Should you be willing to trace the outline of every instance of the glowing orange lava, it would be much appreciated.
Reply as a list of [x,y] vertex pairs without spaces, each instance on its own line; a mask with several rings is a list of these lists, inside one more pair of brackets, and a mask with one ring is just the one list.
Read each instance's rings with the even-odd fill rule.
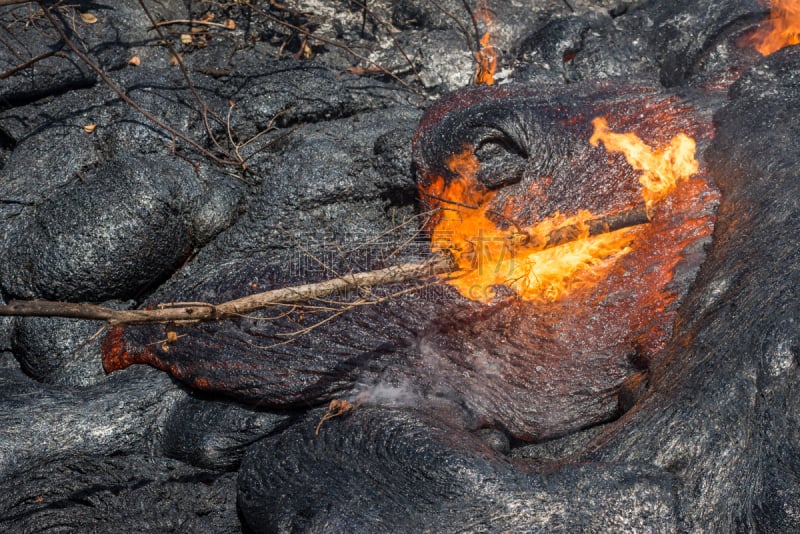
[[746,44],[754,46],[762,55],[766,56],[787,46],[800,44],[800,0],[772,0],[769,19],[760,25],[746,40]]
[[[512,290],[524,301],[552,302],[580,288],[594,286],[606,273],[616,260],[630,252],[633,246],[633,234],[629,228],[591,236],[586,222],[599,215],[584,210],[569,216],[556,213],[531,226],[521,227],[510,220],[508,215],[493,207],[497,193],[486,189],[475,177],[481,165],[468,146],[463,152],[453,155],[445,164],[457,176],[448,183],[441,177],[434,177],[423,192],[441,209],[431,229],[431,245],[434,252],[447,251],[452,254],[459,268],[458,273],[446,276],[448,282],[469,300],[488,302],[495,297],[498,286],[504,286]],[[593,121],[595,129],[590,141],[593,146],[602,141],[609,152],[622,152],[633,169],[641,171],[642,195],[650,210],[656,202],[673,191],[679,181],[697,172],[694,140],[683,134],[676,135],[666,147],[653,150],[633,133],[621,134],[610,132],[605,118],[598,118]],[[548,241],[553,232],[569,226],[576,230],[575,240],[556,246],[547,246]]]
[[497,67],[497,50],[491,43],[491,28],[492,22],[491,15],[486,0],[480,0],[477,6],[475,16],[484,21],[488,29],[481,38],[479,42],[481,47],[475,56],[477,64],[474,79],[475,84],[494,85],[494,77]]

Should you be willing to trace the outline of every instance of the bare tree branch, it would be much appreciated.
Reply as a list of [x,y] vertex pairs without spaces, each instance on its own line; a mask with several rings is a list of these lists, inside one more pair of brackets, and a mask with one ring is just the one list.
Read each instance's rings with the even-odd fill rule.
[[92,304],[82,304],[48,301],[12,301],[8,305],[0,306],[0,316],[42,316],[75,318],[106,321],[109,325],[162,323],[171,322],[194,322],[231,319],[276,305],[300,302],[324,297],[348,290],[398,283],[420,278],[454,271],[456,267],[452,259],[447,256],[438,255],[426,261],[398,265],[378,270],[350,274],[320,282],[277,289],[251,295],[216,305],[207,303],[190,303],[183,305],[164,305],[158,309],[146,310],[120,310]]
[[370,59],[366,56],[355,51],[354,48],[343,43],[316,35],[310,31],[281,19],[263,10],[252,4],[249,4],[249,8],[263,17],[275,23],[300,34],[304,36],[305,38],[342,49],[358,59],[373,66],[386,75],[390,77],[407,89],[420,96],[424,96],[422,92],[401,79],[398,75],[385,67]]
[[[193,83],[185,66],[181,56],[174,47],[170,39],[156,21],[144,0],[139,0],[139,4],[152,25],[152,27],[158,34],[163,44],[167,47],[178,66],[186,83],[188,88],[197,101],[206,131],[210,139],[220,152],[230,157],[226,149],[221,146],[218,141],[209,122],[209,115],[221,125],[225,124],[220,116],[210,110],[205,101],[200,95]],[[242,165],[244,161],[239,160],[236,162]]]
[[7,78],[23,70],[32,66],[36,63],[49,57],[55,56],[62,57],[66,57],[66,53],[59,51],[50,51],[34,57],[17,66],[11,68],[1,73],[0,74],[0,80]]
[[66,46],[84,63],[100,77],[120,98],[149,120],[173,136],[187,143],[205,156],[222,165],[241,166],[241,163],[225,156],[221,157],[213,153],[198,143],[145,110],[134,101],[111,80],[107,74],[77,47],[67,35],[64,30],[49,11],[44,0],[37,0],[44,14],[50,23],[57,32]]
[[424,86],[424,83],[412,59],[401,44],[395,37],[390,25],[379,18],[367,5],[366,1],[362,2],[358,0],[355,0],[355,3],[363,8],[365,16],[364,22],[366,19],[366,15],[371,16],[379,26],[382,26],[395,47],[397,49],[407,62],[419,83]]

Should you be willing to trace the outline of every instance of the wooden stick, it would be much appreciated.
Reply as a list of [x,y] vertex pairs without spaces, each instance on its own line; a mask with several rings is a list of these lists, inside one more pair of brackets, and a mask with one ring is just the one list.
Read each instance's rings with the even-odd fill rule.
[[251,295],[217,305],[201,303],[187,305],[165,306],[158,309],[144,310],[119,310],[97,305],[35,300],[27,301],[13,301],[4,306],[0,306],[0,316],[42,316],[75,318],[106,321],[109,325],[162,323],[171,322],[194,322],[230,319],[275,305],[295,303],[325,297],[342,291],[403,282],[428,276],[454,271],[456,267],[450,256],[438,255],[426,261],[398,265],[378,270],[350,274],[320,282],[277,289]]
[[182,25],[202,25],[212,27],[216,27],[224,29],[235,29],[227,26],[223,23],[217,23],[209,21],[205,21],[196,19],[176,19],[174,20],[169,20],[157,22],[153,24],[153,28],[171,25],[181,24]]
[[[336,293],[350,290],[404,282],[425,277],[457,271],[457,266],[450,255],[438,255],[424,261],[393,266],[378,270],[354,273],[319,282],[277,289],[251,295],[219,304],[201,303],[189,303],[170,305],[161,305],[158,309],[136,310],[120,310],[92,304],[34,300],[28,301],[12,301],[6,305],[0,305],[0,316],[32,316],[61,317],[105,321],[110,325],[150,324],[176,322],[195,322],[231,319],[276,305],[296,303],[325,297]],[[592,236],[646,223],[650,221],[645,205],[641,204],[620,213],[601,216],[575,224],[563,226],[551,232],[545,248],[557,246],[581,238],[587,225]]]
[[35,0],[0,0],[0,6],[4,6],[11,5],[26,3],[34,1]]

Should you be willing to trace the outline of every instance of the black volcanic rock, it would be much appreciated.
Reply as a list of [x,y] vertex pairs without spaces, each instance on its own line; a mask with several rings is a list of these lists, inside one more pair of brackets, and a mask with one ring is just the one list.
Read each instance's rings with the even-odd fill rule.
[[147,454],[126,454],[112,456],[89,456],[75,455],[65,459],[43,462],[22,473],[3,478],[0,484],[4,497],[0,503],[0,515],[3,519],[3,528],[9,531],[50,530],[120,532],[164,532],[187,531],[202,533],[229,533],[242,532],[235,510],[235,474],[191,467],[181,462]]
[[[640,380],[621,384],[622,403],[558,439],[529,445],[512,438],[501,413],[492,424],[473,418],[479,397],[465,396],[458,374],[441,381],[425,364],[436,361],[436,372],[464,371],[464,345],[419,360],[421,344],[390,352],[380,344],[371,359],[353,353],[388,337],[398,339],[434,316],[423,305],[412,323],[403,321],[402,298],[350,318],[353,328],[337,332],[335,320],[286,350],[259,348],[280,341],[262,320],[179,328],[187,362],[220,363],[218,354],[275,355],[273,375],[256,387],[301,394],[296,403],[246,405],[189,389],[160,371],[139,365],[103,376],[95,324],[59,319],[0,319],[0,530],[19,532],[51,530],[142,532],[343,531],[738,531],[790,532],[800,529],[798,365],[798,127],[800,54],[794,46],[764,58],[739,43],[767,11],[756,0],[615,2],[582,0],[527,3],[491,1],[502,72],[536,94],[566,94],[605,80],[607,90],[641,85],[686,101],[704,117],[715,116],[714,138],[700,142],[700,156],[722,194],[714,234],[703,268],[678,271],[680,284],[691,285],[666,349],[626,363]],[[46,51],[64,52],[0,80],[0,303],[19,297],[79,298],[132,308],[191,297],[218,301],[253,290],[330,275],[302,250],[323,251],[328,264],[361,268],[391,260],[397,244],[412,241],[418,227],[398,224],[417,213],[410,140],[429,98],[468,83],[473,73],[472,53],[486,23],[473,26],[467,3],[458,0],[346,3],[323,0],[305,3],[147,2],[157,20],[213,18],[213,23],[235,20],[235,30],[199,24],[165,24],[199,95],[210,106],[210,129],[223,149],[238,144],[248,168],[216,165],[132,110],[62,45],[33,3],[0,7],[0,74]],[[54,9],[71,37],[134,100],[219,155],[192,93],[135,0],[110,3],[82,2]],[[370,400],[323,424],[315,435],[326,401],[343,393],[370,393]],[[344,360],[332,376],[320,372],[307,381],[285,379],[294,368],[330,369],[331,355]],[[132,340],[158,351],[166,330],[155,326]],[[358,254],[347,248],[386,233],[387,241]],[[492,369],[470,369],[472,384],[490,383]],[[381,62],[409,88],[350,52]],[[401,379],[415,365],[426,390]],[[408,251],[416,260],[429,249],[424,241]],[[514,124],[512,105],[494,123]],[[468,134],[470,117],[450,118]],[[82,23],[79,12],[93,12],[99,22]],[[328,41],[307,40],[291,24]],[[142,60],[138,69],[126,63],[133,54]],[[180,33],[191,34],[192,44],[180,44]]]
[[98,301],[114,298],[124,299],[140,295],[168,277],[189,255],[195,243],[191,234],[191,205],[200,195],[200,184],[192,178],[192,166],[169,160],[142,159],[131,156],[110,161],[85,177],[85,181],[76,180],[39,204],[27,224],[19,225],[15,234],[9,237],[2,269],[3,291],[17,298],[43,298],[53,300]]
[[[611,79],[626,82],[633,80],[657,82],[667,87],[680,86],[700,70],[699,66],[723,40],[753,24],[765,14],[756,0],[729,0],[721,2],[699,2],[693,1],[667,2],[654,0],[631,7],[621,16],[613,16],[613,12],[598,11],[554,18],[541,28],[517,43],[515,50],[519,63],[513,76],[515,80],[524,81],[572,83],[582,81]],[[731,66],[732,58],[724,57],[712,64],[705,62],[705,69],[722,70]]]
[[661,466],[679,477],[681,529],[778,531],[797,528],[800,517],[792,510],[797,494],[798,397],[797,392],[800,308],[797,290],[800,280],[796,234],[799,214],[797,170],[798,130],[794,117],[800,108],[797,68],[800,63],[800,51],[796,47],[780,51],[748,70],[731,89],[731,100],[715,117],[718,135],[705,155],[723,193],[713,245],[690,299],[682,311],[675,343],[663,353],[653,368],[653,388],[632,411],[599,438],[588,458],[596,460],[642,462]]
[[399,527],[408,531],[452,532],[470,530],[573,532],[577,530],[671,531],[676,525],[672,476],[651,467],[604,464],[569,465],[543,473],[526,469],[524,465],[516,465],[487,446],[479,436],[464,433],[436,417],[409,410],[363,408],[326,422],[315,437],[314,430],[321,411],[311,412],[311,417],[252,447],[243,462],[238,481],[240,507],[246,524],[255,532],[300,532],[346,531],[396,532]]

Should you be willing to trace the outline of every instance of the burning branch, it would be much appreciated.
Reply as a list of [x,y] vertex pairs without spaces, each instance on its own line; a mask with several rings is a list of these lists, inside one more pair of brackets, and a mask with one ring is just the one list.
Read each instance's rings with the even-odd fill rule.
[[[94,304],[36,300],[26,301],[13,301],[0,307],[0,316],[26,316],[59,317],[105,321],[109,326],[122,325],[168,323],[176,322],[191,323],[232,319],[277,305],[295,303],[322,298],[334,294],[351,290],[405,282],[430,276],[455,272],[459,269],[451,254],[438,254],[428,260],[391,266],[383,269],[349,274],[320,282],[282,288],[255,294],[219,304],[203,303],[169,303],[159,305],[156,309],[136,310],[120,310]],[[605,215],[577,223],[558,227],[551,232],[543,248],[550,248],[583,238],[587,226],[590,235],[598,235],[649,222],[646,207],[642,204],[631,209],[615,214]]]
[[479,40],[480,48],[475,54],[476,66],[474,77],[475,84],[494,85],[494,77],[497,67],[497,50],[491,43],[491,34],[492,18],[486,0],[481,0],[478,4],[473,20],[477,17],[483,20],[486,26],[486,31]]
[[[569,216],[556,212],[542,220],[523,226],[517,224],[496,201],[496,191],[488,189],[475,178],[480,165],[472,147],[466,146],[463,151],[451,156],[444,162],[455,177],[448,181],[435,174],[420,184],[420,194],[431,200],[429,205],[443,210],[429,227],[433,251],[450,250],[464,275],[448,280],[464,297],[489,303],[495,297],[494,286],[507,286],[524,300],[553,301],[592,278],[599,280],[602,271],[601,264],[608,266],[607,260],[624,255],[631,251],[631,237],[626,233],[613,233],[619,229],[647,223],[657,201],[674,189],[673,171],[678,167],[680,178],[696,172],[693,141],[685,136],[677,136],[675,141],[663,149],[654,151],[641,141],[637,144],[620,134],[611,133],[604,121],[605,129],[591,139],[593,144],[602,141],[611,150],[633,147],[639,149],[634,168],[648,171],[641,177],[644,201],[620,213],[595,214],[584,210]],[[558,245],[571,245],[555,250]]]
[[573,224],[566,225],[556,229],[549,234],[547,242],[542,245],[543,249],[550,248],[582,238],[586,236],[584,228],[588,229],[588,237],[612,232],[617,230],[650,222],[650,217],[646,204],[643,202],[633,208],[614,214],[604,215]]

